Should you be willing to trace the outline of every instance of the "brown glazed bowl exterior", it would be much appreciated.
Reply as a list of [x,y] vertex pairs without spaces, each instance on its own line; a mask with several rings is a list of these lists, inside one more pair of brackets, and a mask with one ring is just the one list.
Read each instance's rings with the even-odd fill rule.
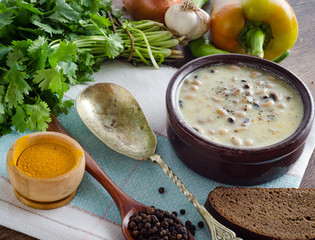
[[[168,117],[167,130],[168,137],[177,156],[190,168],[199,174],[203,176],[222,183],[234,185],[254,185],[264,183],[272,180],[286,173],[291,165],[296,162],[303,150],[305,141],[310,132],[314,116],[314,105],[312,97],[309,91],[303,82],[294,74],[280,65],[267,60],[246,55],[234,54],[223,54],[203,57],[192,61],[181,67],[173,76],[168,86],[166,96],[166,101]],[[182,119],[177,101],[180,83],[184,80],[187,75],[201,68],[217,64],[238,64],[240,63],[259,69],[266,70],[283,78],[297,89],[301,97],[304,107],[304,115],[301,123],[299,127],[291,136],[284,140],[275,144],[264,147],[254,148],[238,148],[216,143],[205,138],[200,135],[195,131]]]

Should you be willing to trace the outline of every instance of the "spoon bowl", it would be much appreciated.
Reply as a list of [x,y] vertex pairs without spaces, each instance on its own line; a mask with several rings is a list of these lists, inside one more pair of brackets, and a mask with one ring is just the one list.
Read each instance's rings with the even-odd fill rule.
[[138,103],[130,92],[119,86],[114,84],[107,84],[100,83],[89,86],[78,95],[76,102],[76,108],[82,120],[89,129],[102,141],[108,146],[118,152],[129,157],[139,160],[145,160],[154,154],[157,144],[156,136],[150,127]]
[[140,106],[132,94],[124,88],[116,84],[108,83],[97,83],[86,88],[77,96],[76,103],[77,112],[85,124],[91,131],[96,136],[109,147],[118,152],[132,158],[139,160],[149,160],[161,167],[164,172],[169,176],[176,185],[192,203],[204,219],[210,231],[212,239],[238,239],[233,231],[227,228],[215,220],[205,208],[200,204],[196,198],[173,172],[159,155],[155,154],[157,142],[156,136],[148,123]]

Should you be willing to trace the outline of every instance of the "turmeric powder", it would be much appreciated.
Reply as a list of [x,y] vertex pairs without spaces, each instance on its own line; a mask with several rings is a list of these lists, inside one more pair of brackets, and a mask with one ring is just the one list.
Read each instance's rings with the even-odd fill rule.
[[50,178],[54,177],[59,176],[66,173],[71,170],[74,166],[76,162],[75,155],[71,150],[64,146],[60,144],[48,142],[44,142],[31,146],[22,152],[17,161],[17,167],[27,174],[31,176],[43,178]]

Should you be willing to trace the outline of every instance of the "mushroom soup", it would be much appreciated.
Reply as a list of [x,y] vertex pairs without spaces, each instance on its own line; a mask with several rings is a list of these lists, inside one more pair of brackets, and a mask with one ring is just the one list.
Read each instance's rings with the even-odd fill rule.
[[196,71],[187,76],[181,85],[178,97],[179,108],[185,122],[198,132],[203,136],[215,142],[236,147],[261,147],[270,145],[283,140],[295,132],[300,124],[303,116],[303,105],[300,97],[295,89],[282,79],[266,71],[243,65],[217,65],[205,68]]

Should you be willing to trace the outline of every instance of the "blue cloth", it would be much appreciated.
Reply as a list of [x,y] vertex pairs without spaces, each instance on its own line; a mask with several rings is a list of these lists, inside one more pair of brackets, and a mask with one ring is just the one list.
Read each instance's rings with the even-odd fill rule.
[[[62,115],[57,118],[70,133],[90,154],[97,162],[112,180],[125,192],[134,199],[149,206],[153,206],[171,212],[176,211],[183,222],[189,220],[196,225],[202,218],[190,202],[158,165],[154,164],[149,161],[138,161],[131,159],[116,152],[109,148],[89,131],[80,118],[73,107],[67,115]],[[110,196],[101,185],[86,172],[75,197],[70,204],[96,215],[120,224],[121,220],[118,210]],[[157,154],[161,155],[163,159],[201,203],[204,204],[210,191],[217,186],[222,184],[205,178],[197,174],[185,166],[177,157],[173,151],[167,138],[161,136],[157,136],[158,140]],[[6,170],[6,155],[11,145],[19,138],[31,132],[21,133],[14,132],[0,138],[0,175],[8,178]],[[285,175],[273,181],[259,186],[264,187],[298,187],[301,179],[293,176]],[[196,239],[209,239],[210,234],[206,226],[202,229],[197,228],[196,235]],[[161,187],[165,187],[165,193],[161,194],[157,191]],[[183,215],[179,213],[180,209],[185,209],[187,214]]]

